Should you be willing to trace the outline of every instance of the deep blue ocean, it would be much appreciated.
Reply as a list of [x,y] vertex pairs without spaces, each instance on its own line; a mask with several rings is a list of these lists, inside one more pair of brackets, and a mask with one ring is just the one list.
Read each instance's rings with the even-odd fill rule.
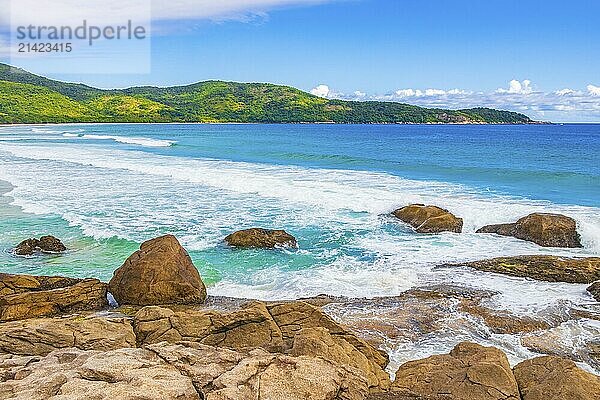
[[[80,125],[0,126],[0,272],[68,275],[109,280],[114,270],[145,240],[167,233],[175,234],[190,253],[208,287],[209,294],[266,299],[291,299],[324,293],[357,297],[393,296],[411,288],[442,284],[496,291],[491,306],[519,314],[563,313],[565,309],[588,305],[593,301],[582,285],[538,282],[463,269],[435,268],[440,263],[523,254],[551,254],[571,256],[600,256],[600,125],[244,125],[228,124],[112,125],[84,124]],[[551,249],[509,238],[474,233],[485,224],[512,222],[532,212],[557,212],[576,218],[584,249]],[[389,216],[392,210],[413,202],[441,205],[464,219],[463,234],[420,235]],[[285,229],[297,237],[300,249],[275,251],[235,250],[223,246],[222,239],[233,231],[254,226]],[[62,239],[70,250],[62,256],[23,258],[12,255],[11,248],[26,237],[54,234]],[[434,339],[450,348],[457,337],[500,346],[517,359],[528,355],[511,335],[497,335],[462,326],[448,333],[447,342]],[[600,335],[599,321],[579,320],[564,328],[565,338],[574,341]],[[404,352],[397,355],[397,362],[419,355],[430,346],[402,344]]]

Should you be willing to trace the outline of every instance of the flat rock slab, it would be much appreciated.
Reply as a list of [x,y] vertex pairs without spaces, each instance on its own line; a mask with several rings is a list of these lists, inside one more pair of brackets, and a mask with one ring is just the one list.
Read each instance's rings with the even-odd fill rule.
[[555,282],[561,282],[583,284],[588,284],[600,279],[600,257],[580,258],[571,258],[541,255],[530,256],[503,257],[486,260],[456,264],[443,264],[442,267],[448,267],[467,266],[482,271],[499,273],[512,276],[529,278],[542,281]]
[[74,317],[72,318],[46,318],[0,323],[0,353],[28,356],[35,356],[46,355],[55,350],[74,347],[85,350],[110,350],[127,347],[134,347],[137,343],[131,322],[126,319],[110,319],[98,317]]
[[99,310],[108,306],[107,295],[107,285],[95,279],[76,279],[61,277],[53,277],[21,275],[0,274],[0,321],[10,321],[30,318],[54,316],[82,311]]
[[175,399],[190,400],[253,400],[257,399],[314,400],[363,400],[368,394],[366,382],[351,368],[337,365],[321,358],[305,357],[292,357],[258,350],[248,354],[192,343],[177,344],[162,343],[142,348],[123,349],[104,352],[70,349],[55,351],[44,358],[31,360],[24,366],[15,365],[14,360],[8,359],[6,369],[0,357],[0,371],[7,371],[5,381],[0,384],[0,398],[20,400],[46,400],[54,397],[69,400],[88,398],[92,399],[151,400]]

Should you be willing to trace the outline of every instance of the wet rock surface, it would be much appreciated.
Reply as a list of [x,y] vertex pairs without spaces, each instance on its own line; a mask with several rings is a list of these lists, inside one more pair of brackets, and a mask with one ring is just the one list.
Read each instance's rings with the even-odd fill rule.
[[505,354],[499,350],[491,347],[485,347],[471,343],[460,343],[449,354],[432,356],[423,360],[412,361],[404,364],[398,369],[392,389],[411,391],[423,396],[432,396],[449,395],[452,400],[520,400],[519,389]]
[[15,248],[14,251],[16,255],[27,256],[32,255],[38,252],[45,253],[59,253],[63,252],[67,250],[65,245],[57,238],[53,236],[43,236],[39,239],[33,238],[27,239],[18,244]]
[[600,280],[595,282],[587,288],[587,292],[588,292],[593,296],[596,301],[600,302]]
[[463,220],[455,216],[447,210],[434,206],[426,206],[422,204],[413,204],[394,211],[392,215],[404,222],[410,225],[419,233],[434,233],[449,232],[462,233]]
[[445,264],[440,267],[453,267],[464,266],[487,272],[499,273],[512,276],[529,278],[543,281],[588,284],[600,279],[600,257],[576,258],[572,258],[542,255],[503,257],[486,260],[456,264]]
[[121,267],[116,270],[113,277],[109,283],[109,290],[119,304],[140,305],[185,304],[203,303],[206,298],[206,288],[197,270],[187,252],[173,235],[167,235],[143,243],[138,250],[129,257]]
[[0,321],[8,321],[47,316],[52,316],[86,310],[99,310],[107,306],[107,285],[95,279],[76,279],[61,277],[54,277],[23,275],[0,274]]
[[544,247],[554,247],[577,248],[583,247],[577,229],[575,220],[569,217],[560,214],[534,213],[520,219],[515,223],[507,224],[490,225],[483,227],[476,232],[479,233],[493,233],[504,236],[511,236],[523,240],[533,242]]
[[229,246],[240,248],[254,248],[273,249],[279,247],[297,247],[297,239],[283,230],[275,230],[259,228],[252,228],[235,232],[227,236],[224,240]]

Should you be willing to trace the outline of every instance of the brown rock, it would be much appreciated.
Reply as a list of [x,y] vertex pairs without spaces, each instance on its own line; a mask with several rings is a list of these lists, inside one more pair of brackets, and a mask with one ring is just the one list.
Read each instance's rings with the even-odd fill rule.
[[15,254],[20,255],[32,255],[36,252],[39,251],[43,253],[60,253],[66,251],[66,247],[64,245],[60,240],[53,236],[42,236],[39,240],[34,238],[27,239],[20,243],[15,249]]
[[600,302],[600,280],[595,282],[592,285],[587,288],[587,291],[593,296],[596,301]]
[[258,350],[246,354],[198,344],[184,342],[174,345],[163,343],[140,348],[121,349],[104,352],[71,349],[56,351],[41,360],[17,360],[13,361],[7,381],[0,383],[0,399],[39,400],[57,397],[68,399],[117,399],[132,400],[136,399],[227,400],[265,399],[282,400],[363,400],[368,394],[366,382],[353,368],[337,365],[324,359],[309,357],[293,357],[271,354]]
[[16,355],[46,355],[54,350],[73,347],[86,350],[109,350],[126,347],[133,347],[136,343],[135,335],[130,322],[124,319],[110,319],[95,317],[79,318],[31,319],[0,324],[0,352]]
[[204,303],[206,297],[206,289],[197,270],[188,254],[173,235],[167,235],[143,243],[138,251],[132,254],[120,268],[116,270],[113,277],[109,283],[109,289],[119,304],[140,305],[182,304]]
[[282,351],[283,343],[280,330],[273,320],[264,304],[259,302],[252,302],[242,309],[237,311],[226,313],[210,310],[184,310],[175,312],[169,309],[157,307],[145,307],[136,314],[134,321],[135,331],[140,344],[158,343],[164,341],[172,342],[187,341],[239,350],[259,348],[263,348],[274,351]]
[[590,283],[600,279],[600,257],[580,258],[571,258],[552,256],[541,255],[537,256],[527,256],[505,257],[459,264],[443,264],[447,267],[466,266],[482,271],[500,273],[512,276],[525,277],[543,281],[554,282],[581,283]]
[[258,349],[246,354],[198,344],[183,342],[175,345],[169,345],[165,343],[147,346],[152,351],[191,378],[198,392],[203,394],[207,400],[242,400],[249,399],[298,400],[363,400],[368,393],[366,381],[356,369],[340,365],[324,359],[304,356],[292,357],[280,354],[270,354]]
[[565,324],[548,330],[528,334],[521,336],[521,345],[533,352],[546,355],[550,355],[569,359],[576,362],[584,362],[593,367],[600,369],[600,338],[593,335],[581,335],[574,343],[564,339],[572,334],[572,326]]
[[182,341],[194,342],[228,349],[248,351],[259,348],[274,352],[282,352],[296,356],[322,357],[332,362],[356,368],[374,390],[389,388],[389,378],[384,369],[388,362],[387,354],[379,351],[335,322],[318,308],[302,302],[292,302],[269,304],[253,301],[240,310],[229,312],[221,312],[213,310],[173,310],[157,307],[145,307],[136,314],[134,321],[135,331],[140,345],[164,342],[175,343]]
[[363,372],[369,387],[376,388],[383,390],[388,389],[390,385],[390,379],[388,374],[377,364],[373,360],[368,358],[355,347],[347,341],[341,337],[332,335],[329,330],[322,328],[304,328],[295,335],[292,348],[289,353],[291,356],[303,356],[320,357],[340,365],[346,365],[357,369]]
[[7,321],[70,313],[87,310],[98,310],[107,306],[107,285],[95,279],[78,279],[58,277],[0,274],[0,321]]
[[37,250],[39,244],[39,240],[34,238],[30,238],[23,241],[17,245],[14,251],[16,255],[33,255]]
[[415,228],[416,232],[421,233],[438,233],[448,231],[458,233],[462,233],[463,220],[455,216],[447,210],[434,206],[427,206],[420,204],[413,204],[394,211],[392,214],[399,219]]
[[259,228],[254,228],[250,229],[242,230],[229,235],[224,239],[227,244],[234,247],[243,248],[263,248],[270,249],[278,247],[297,247],[297,241],[294,237],[283,230],[271,230]]
[[576,229],[576,223],[574,219],[560,214],[534,213],[520,219],[513,224],[488,225],[478,230],[477,233],[494,233],[505,236],[512,236],[519,239],[533,242],[544,247],[555,247],[578,248],[583,247]]
[[201,398],[188,377],[181,374],[179,370],[165,362],[153,352],[143,349],[130,348],[104,352],[69,349],[56,351],[36,362],[32,362],[15,373],[15,378],[0,384],[0,398],[20,400],[45,400],[50,398],[107,400],[111,399],[134,400],[142,399],[151,400],[173,399],[190,400],[200,400]]
[[507,359],[503,352],[493,347],[484,347],[476,344],[464,342],[458,345],[447,355],[432,356],[423,360],[413,361],[403,364],[396,373],[396,379],[392,386],[392,390],[411,391],[420,396],[435,396],[449,395],[448,399],[457,400],[519,400],[520,396],[516,382]]
[[523,400],[600,400],[600,377],[584,371],[576,366],[573,361],[551,356],[544,356],[525,361],[517,365],[514,369],[514,374],[519,386]]

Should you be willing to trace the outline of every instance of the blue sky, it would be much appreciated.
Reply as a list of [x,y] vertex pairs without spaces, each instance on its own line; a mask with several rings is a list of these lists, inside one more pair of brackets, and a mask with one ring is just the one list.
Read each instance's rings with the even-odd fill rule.
[[[210,79],[271,82],[289,85],[323,96],[362,100],[369,99],[400,101],[427,106],[462,107],[485,105],[522,111],[537,118],[559,121],[600,121],[600,2],[596,0],[557,1],[553,0],[322,0],[179,0],[182,9],[168,9],[173,2],[154,0],[151,74],[69,75],[52,74],[56,78],[79,81],[102,87],[120,87],[145,84],[168,86]],[[20,66],[36,72],[36,63],[25,61]]]

